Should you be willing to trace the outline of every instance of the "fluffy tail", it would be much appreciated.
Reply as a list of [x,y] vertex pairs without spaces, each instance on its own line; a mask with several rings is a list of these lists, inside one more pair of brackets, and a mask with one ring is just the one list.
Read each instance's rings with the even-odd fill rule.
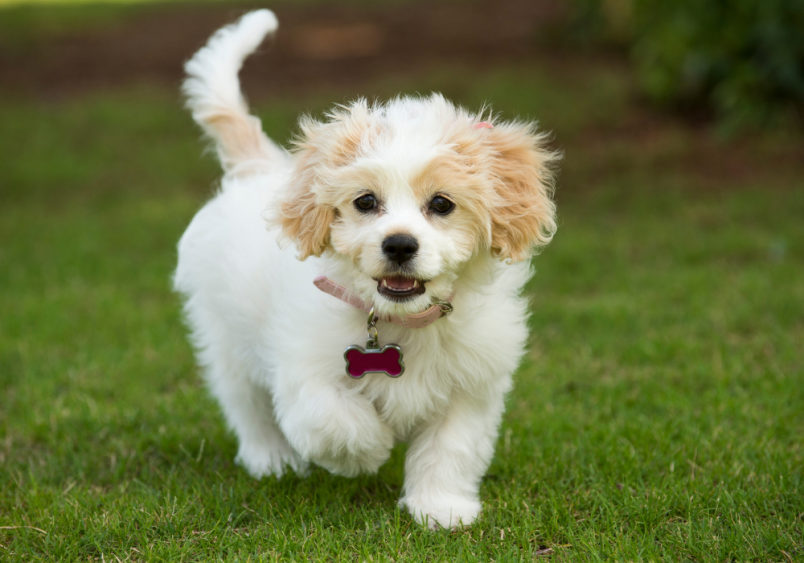
[[263,9],[248,13],[238,21],[217,31],[203,48],[198,51],[184,66],[187,76],[182,89],[194,119],[215,143],[219,158],[225,171],[229,172],[238,167],[238,171],[256,165],[260,169],[270,162],[286,158],[286,153],[276,145],[263,133],[260,120],[249,114],[247,104],[241,92],[238,73],[245,58],[258,47],[266,35],[275,31],[279,25],[276,18],[271,10]]

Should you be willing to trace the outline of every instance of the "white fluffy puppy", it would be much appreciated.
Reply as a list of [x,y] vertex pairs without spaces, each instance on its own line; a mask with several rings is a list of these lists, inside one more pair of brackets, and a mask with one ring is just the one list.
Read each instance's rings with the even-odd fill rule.
[[[527,258],[550,240],[556,226],[549,167],[554,158],[530,122],[487,123],[436,95],[425,98],[399,98],[377,106],[361,100],[332,110],[325,121],[303,118],[299,138],[290,154],[265,137],[258,119],[249,115],[236,77],[242,62],[278,24],[272,12],[259,9],[220,31],[187,63],[184,90],[194,118],[214,141],[225,172],[219,193],[199,211],[181,239],[174,287],[185,296],[185,311],[206,378],[239,442],[238,462],[253,476],[280,475],[289,467],[302,473],[310,461],[344,477],[375,472],[388,458],[395,441],[409,441],[402,502],[416,520],[434,528],[471,524],[480,513],[479,484],[492,458],[505,397],[527,340],[527,303],[519,294],[531,274]],[[380,345],[394,342],[403,350],[405,371],[398,379],[374,372],[358,379],[346,374],[345,347],[366,342],[367,313],[355,305],[358,299],[376,310]],[[387,322],[392,316],[402,320],[448,300],[455,311],[422,329]],[[319,290],[312,281],[322,274],[348,289],[351,303]]]

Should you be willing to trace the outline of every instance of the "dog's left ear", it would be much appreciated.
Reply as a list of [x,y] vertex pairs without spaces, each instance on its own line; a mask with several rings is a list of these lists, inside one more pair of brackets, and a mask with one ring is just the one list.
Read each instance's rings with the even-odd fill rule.
[[330,226],[335,218],[335,208],[320,202],[316,187],[318,161],[320,157],[318,149],[312,146],[302,147],[296,158],[296,164],[293,175],[287,190],[279,204],[279,213],[276,219],[284,236],[294,242],[299,251],[299,259],[304,260],[310,256],[319,256],[330,247]]
[[491,248],[492,253],[504,260],[519,261],[529,258],[541,247],[549,243],[557,227],[555,217],[556,209],[552,199],[553,187],[553,176],[551,168],[559,156],[544,148],[545,136],[536,132],[534,124],[509,122],[482,131],[485,141],[492,151],[491,172],[495,183],[496,199],[491,210],[492,233]]

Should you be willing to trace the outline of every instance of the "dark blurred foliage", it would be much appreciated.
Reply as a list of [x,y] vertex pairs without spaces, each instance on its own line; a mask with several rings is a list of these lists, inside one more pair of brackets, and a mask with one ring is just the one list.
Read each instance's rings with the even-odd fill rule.
[[630,52],[642,90],[652,100],[664,106],[712,115],[727,127],[744,126],[789,127],[802,125],[804,113],[804,0],[574,0],[576,5],[575,34],[580,41],[596,44],[605,43],[624,46]]

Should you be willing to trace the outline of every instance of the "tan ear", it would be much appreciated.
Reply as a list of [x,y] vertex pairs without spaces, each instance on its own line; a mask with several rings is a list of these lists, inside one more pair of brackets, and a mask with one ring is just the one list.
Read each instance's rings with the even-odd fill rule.
[[348,106],[343,106],[333,109],[327,115],[329,122],[320,122],[308,117],[300,119],[300,135],[294,142],[295,148],[293,152],[295,163],[292,178],[279,204],[279,215],[276,219],[286,237],[295,243],[300,253],[299,258],[303,260],[310,256],[319,256],[331,247],[330,236],[330,226],[337,216],[338,189],[328,179],[335,170],[354,160],[364,133],[369,126],[368,114],[369,110],[365,100],[360,99]]
[[553,186],[552,164],[557,160],[558,156],[544,148],[544,135],[537,133],[533,124],[509,122],[484,131],[485,139],[493,152],[492,174],[495,180],[496,200],[491,210],[492,230],[491,250],[493,254],[505,260],[520,261],[531,257],[540,247],[549,243],[557,227],[555,219],[555,205],[552,200]]
[[335,218],[335,209],[319,202],[315,191],[317,154],[317,149],[308,146],[296,155],[296,165],[293,177],[279,205],[279,213],[276,220],[282,230],[284,236],[293,241],[299,251],[299,259],[303,260],[311,256],[319,256],[330,247],[330,226]]

